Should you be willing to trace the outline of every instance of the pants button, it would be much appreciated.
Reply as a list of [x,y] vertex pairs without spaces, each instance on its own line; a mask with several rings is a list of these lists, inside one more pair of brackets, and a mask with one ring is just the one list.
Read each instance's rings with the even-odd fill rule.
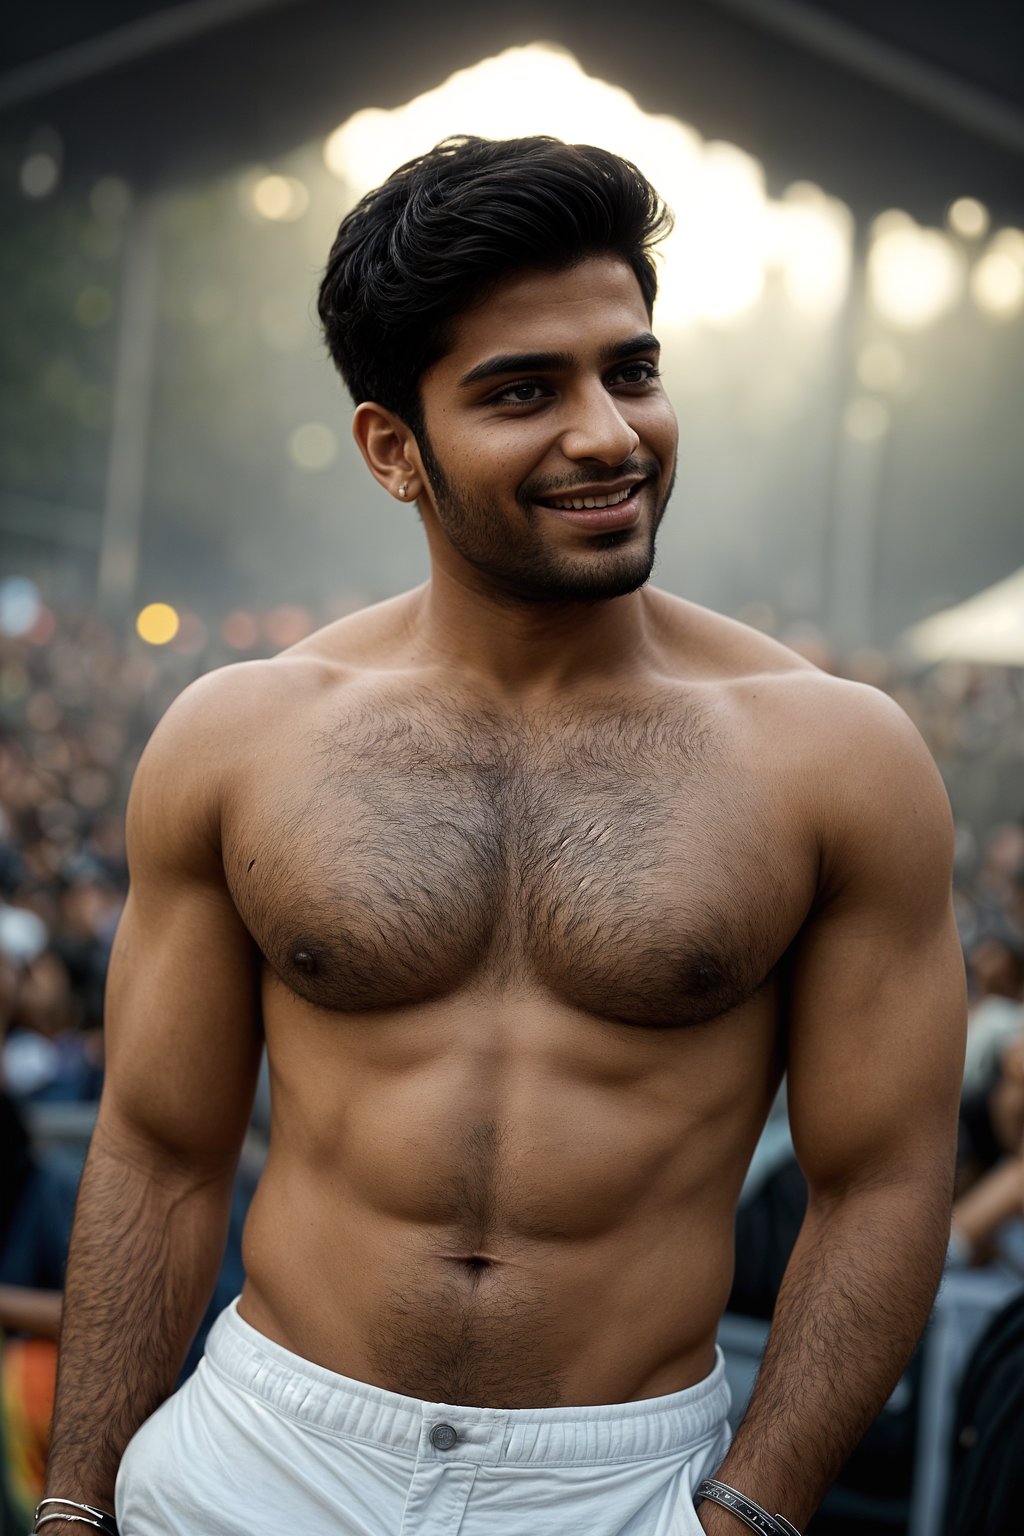
[[441,1423],[434,1426],[430,1432],[430,1441],[436,1449],[443,1451],[449,1450],[457,1443],[458,1437],[456,1430],[450,1425],[445,1423]]

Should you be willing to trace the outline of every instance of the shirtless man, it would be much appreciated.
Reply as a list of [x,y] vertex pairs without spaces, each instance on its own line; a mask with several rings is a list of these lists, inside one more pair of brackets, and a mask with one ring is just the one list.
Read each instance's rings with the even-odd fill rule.
[[[128,818],[132,883],[109,978],[109,1069],[72,1244],[49,1494],[111,1510],[115,1483],[122,1536],[544,1536],[731,1536],[745,1528],[729,1505],[694,1495],[710,1475],[801,1528],[901,1372],[930,1306],[947,1243],[964,1010],[962,968],[950,910],[951,820],[935,767],[901,711],[876,691],[833,679],[746,627],[645,585],[676,465],[677,423],[658,377],[650,252],[665,211],[638,171],[604,151],[537,140],[450,142],[399,171],[343,221],[320,293],[327,340],[357,403],[353,431],[372,476],[400,502],[418,504],[433,564],[428,584],[329,626],[277,658],[207,675],[170,708],[140,763]],[[807,1218],[786,1275],[755,1397],[730,1449],[716,1328],[731,1285],[733,1216],[744,1173],[785,1067],[794,1140],[811,1191]],[[244,1293],[216,1325],[200,1372],[165,1403],[215,1277],[263,1039],[273,1082],[272,1148],[246,1229]],[[45,1532],[78,1534],[55,1502]]]

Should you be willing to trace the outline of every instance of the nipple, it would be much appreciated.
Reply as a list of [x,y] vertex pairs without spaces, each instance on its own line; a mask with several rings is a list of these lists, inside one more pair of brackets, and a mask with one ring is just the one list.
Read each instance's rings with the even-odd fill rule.
[[310,950],[301,949],[294,952],[293,957],[293,962],[297,969],[308,975],[316,974],[317,966],[316,958]]

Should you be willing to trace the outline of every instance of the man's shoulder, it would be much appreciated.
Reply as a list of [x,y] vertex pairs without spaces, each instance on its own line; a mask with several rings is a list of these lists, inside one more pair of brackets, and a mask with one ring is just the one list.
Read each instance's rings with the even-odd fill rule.
[[780,801],[819,829],[821,838],[850,837],[857,842],[888,839],[897,825],[902,833],[913,825],[943,845],[948,841],[949,805],[936,765],[916,727],[899,704],[875,686],[832,675],[778,641],[742,623],[679,599],[670,599],[669,624],[681,636],[680,653],[716,698],[721,715],[731,723],[730,737],[737,756],[777,786]]
[[234,662],[207,672],[188,685],[173,701],[154,733],[154,742],[173,748],[201,749],[209,761],[232,756],[240,744],[253,746],[281,730],[292,731],[304,711],[322,705],[326,694],[359,677],[375,661],[376,633],[393,621],[394,599],[359,610],[323,626],[296,644],[270,658]]
[[207,766],[232,757],[241,742],[253,744],[273,731],[284,713],[293,713],[316,683],[324,667],[312,656],[296,656],[286,653],[272,658],[231,663],[202,674],[176,696],[156,726],[146,753],[148,757],[183,756],[193,761],[199,756]]
[[799,728],[798,743],[809,749],[846,751],[854,741],[884,752],[925,751],[917,731],[901,707],[879,688],[830,674],[793,648],[747,624],[680,598],[660,592],[656,594],[670,623],[688,673],[721,690],[722,696],[740,710],[748,710],[762,725],[790,738],[794,728]]
[[790,647],[749,625],[692,601],[658,589],[651,589],[650,593],[660,631],[666,638],[669,649],[677,654],[681,667],[695,677],[715,681],[743,683],[756,678],[810,676],[825,676],[818,667]]

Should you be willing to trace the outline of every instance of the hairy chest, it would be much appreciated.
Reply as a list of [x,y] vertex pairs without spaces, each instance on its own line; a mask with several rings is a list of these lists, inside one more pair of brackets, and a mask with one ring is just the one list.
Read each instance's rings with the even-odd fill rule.
[[773,800],[750,765],[744,770],[708,721],[657,707],[555,721],[539,732],[476,715],[364,712],[279,754],[242,797],[225,842],[225,868],[238,909],[273,971],[294,993],[325,1009],[354,1012],[416,1004],[473,985],[537,984],[572,1006],[624,1022],[666,1026],[706,1021],[740,1004],[761,985],[791,940],[807,906],[807,878],[779,823]]

